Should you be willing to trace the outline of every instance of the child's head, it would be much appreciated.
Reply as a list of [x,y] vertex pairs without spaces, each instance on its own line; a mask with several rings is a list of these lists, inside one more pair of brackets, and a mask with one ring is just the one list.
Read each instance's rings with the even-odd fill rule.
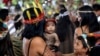
[[56,23],[54,19],[47,19],[45,25],[45,32],[48,33],[54,33],[55,31],[55,27]]

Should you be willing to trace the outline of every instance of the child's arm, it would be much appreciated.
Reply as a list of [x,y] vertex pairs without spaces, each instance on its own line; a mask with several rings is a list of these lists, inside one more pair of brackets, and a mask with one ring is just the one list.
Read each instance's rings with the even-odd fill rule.
[[58,46],[60,45],[60,42],[57,34],[56,33],[54,34],[55,38],[55,44],[53,45]]

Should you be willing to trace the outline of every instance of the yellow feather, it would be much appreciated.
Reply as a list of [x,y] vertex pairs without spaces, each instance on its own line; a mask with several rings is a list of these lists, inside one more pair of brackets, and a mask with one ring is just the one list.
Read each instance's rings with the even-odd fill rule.
[[30,7],[27,3],[26,6],[27,8],[31,8]]
[[26,12],[29,20],[31,20],[30,12],[28,11]]
[[23,11],[26,9],[23,7],[20,9]]
[[37,8],[35,7],[37,7],[35,3],[33,1],[32,5],[33,3],[33,7]]
[[34,11],[37,17],[40,15],[38,13],[35,7],[34,10]]
[[38,7],[42,13],[42,7],[40,3],[36,4],[38,5]]

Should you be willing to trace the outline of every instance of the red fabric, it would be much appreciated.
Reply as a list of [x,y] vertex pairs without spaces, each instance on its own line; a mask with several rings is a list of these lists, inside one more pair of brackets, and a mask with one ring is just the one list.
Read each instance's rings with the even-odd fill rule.
[[42,20],[44,16],[44,13],[41,13],[38,17],[30,20],[24,20],[24,22],[22,23],[29,24],[35,23]]
[[11,4],[11,0],[3,0],[3,3],[7,6],[10,1]]

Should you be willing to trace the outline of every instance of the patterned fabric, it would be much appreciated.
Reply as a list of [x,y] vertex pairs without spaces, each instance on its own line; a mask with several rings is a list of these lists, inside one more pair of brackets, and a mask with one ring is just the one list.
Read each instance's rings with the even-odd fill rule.
[[20,37],[17,37],[11,36],[12,41],[13,45],[13,49],[14,49],[15,56],[23,56],[22,51],[22,39],[21,41]]

